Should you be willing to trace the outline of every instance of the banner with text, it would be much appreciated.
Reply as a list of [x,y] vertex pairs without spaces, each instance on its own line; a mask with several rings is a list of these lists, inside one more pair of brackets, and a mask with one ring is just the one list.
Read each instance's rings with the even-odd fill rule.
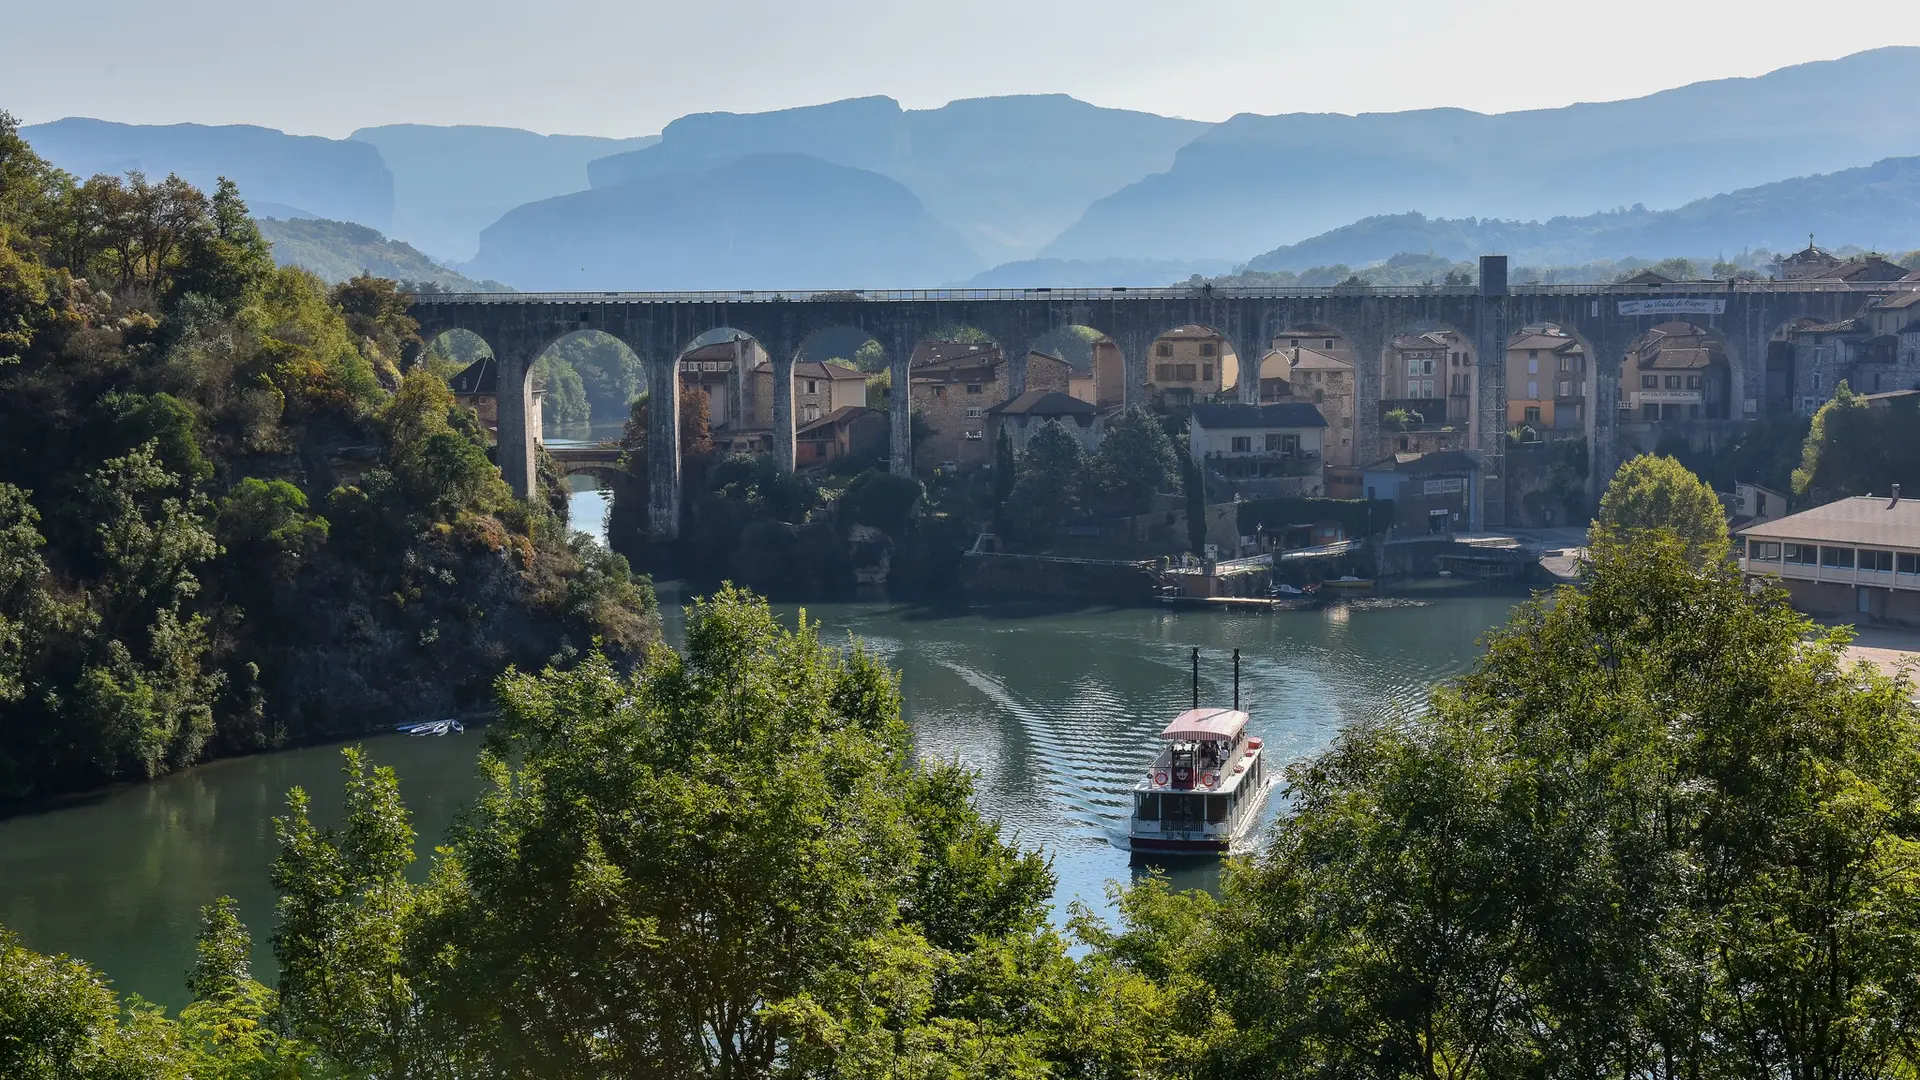
[[1727,301],[1723,298],[1682,297],[1619,301],[1617,310],[1621,316],[1677,314],[1700,314],[1719,315],[1725,313]]

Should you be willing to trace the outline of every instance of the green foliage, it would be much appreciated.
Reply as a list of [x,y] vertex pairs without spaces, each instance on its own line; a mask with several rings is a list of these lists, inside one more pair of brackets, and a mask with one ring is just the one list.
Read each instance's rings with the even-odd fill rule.
[[1050,543],[1056,528],[1082,514],[1087,490],[1087,457],[1077,437],[1059,422],[1049,420],[1038,425],[1029,435],[1017,466],[1018,478],[1004,508],[1010,530],[1034,543]]
[[1135,406],[1110,423],[1089,464],[1091,488],[1118,514],[1135,515],[1148,512],[1154,495],[1175,490],[1180,484],[1180,458],[1174,444],[1156,418],[1145,410]]
[[913,513],[926,494],[921,481],[908,477],[900,477],[875,469],[869,469],[855,477],[837,502],[837,512],[846,523],[875,527],[895,538],[904,536],[912,520]]
[[1002,424],[995,442],[995,454],[992,468],[993,482],[993,507],[997,519],[1011,494],[1017,478],[1017,463],[1010,425]]
[[1725,511],[1714,492],[1674,459],[1644,454],[1622,464],[1603,495],[1591,534],[1596,539],[1609,536],[1629,545],[1655,530],[1668,529],[1679,535],[1691,560],[1700,565],[1724,561],[1730,550]]
[[592,415],[584,384],[579,374],[567,360],[551,351],[541,355],[534,365],[531,376],[536,386],[544,389],[542,408],[542,425],[549,431],[568,426],[588,423]]
[[[479,421],[426,372],[402,385],[395,367],[417,339],[404,294],[391,282],[361,276],[331,290],[305,271],[277,269],[235,186],[224,180],[209,197],[174,177],[152,183],[137,175],[76,181],[32,154],[9,117],[0,123],[0,429],[0,664],[0,799],[156,775],[206,756],[367,723],[384,705],[479,692],[508,659],[534,660],[602,640],[628,658],[652,639],[650,593],[620,564],[575,550],[547,513],[515,502],[487,457]],[[320,502],[340,511],[324,520],[307,509]],[[482,611],[512,612],[516,618],[486,622]]]
[[1188,551],[1197,554],[1205,550],[1207,530],[1207,503],[1204,470],[1189,455],[1180,458],[1184,494],[1188,536]]
[[1408,431],[1423,424],[1425,420],[1423,415],[1419,412],[1402,408],[1397,408],[1389,411],[1383,419],[1388,426],[1394,430],[1401,431]]
[[1920,477],[1920,413],[1911,402],[1897,399],[1882,407],[1871,407],[1843,381],[1836,389],[1835,395],[1814,414],[1802,445],[1800,463],[1792,475],[1792,492],[1815,504],[1847,496],[1886,493],[1897,483],[1911,490]]

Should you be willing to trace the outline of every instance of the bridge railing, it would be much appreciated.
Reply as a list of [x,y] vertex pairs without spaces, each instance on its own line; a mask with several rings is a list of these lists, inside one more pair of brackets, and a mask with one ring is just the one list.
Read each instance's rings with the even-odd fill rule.
[[[1077,302],[1149,299],[1240,298],[1306,299],[1345,296],[1399,297],[1474,296],[1478,288],[1470,285],[1219,287],[1181,285],[1160,287],[940,289],[770,290],[639,292],[430,293],[413,297],[418,305],[514,304],[727,304],[892,301],[1050,301]],[[1630,298],[1747,293],[1835,293],[1870,294],[1920,290],[1920,281],[1862,283],[1812,280],[1782,281],[1679,281],[1663,285],[1583,284],[1527,284],[1510,286],[1511,294],[1552,296],[1587,295]]]

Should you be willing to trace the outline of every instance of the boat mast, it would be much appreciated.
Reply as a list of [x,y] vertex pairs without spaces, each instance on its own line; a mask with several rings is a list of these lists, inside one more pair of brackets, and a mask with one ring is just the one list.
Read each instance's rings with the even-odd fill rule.
[[1192,708],[1199,709],[1199,681],[1198,677],[1199,657],[1199,649],[1195,647],[1191,649],[1192,683]]

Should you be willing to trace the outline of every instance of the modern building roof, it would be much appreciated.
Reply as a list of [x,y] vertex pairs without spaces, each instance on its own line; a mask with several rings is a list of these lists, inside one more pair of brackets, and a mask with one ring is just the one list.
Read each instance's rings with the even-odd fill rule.
[[1366,472],[1393,472],[1408,475],[1416,475],[1440,472],[1453,472],[1478,470],[1478,462],[1471,453],[1461,450],[1439,450],[1422,453],[1397,453],[1364,467]]
[[1196,404],[1191,407],[1191,418],[1207,429],[1293,428],[1300,429],[1324,428],[1329,425],[1316,406],[1307,402],[1284,402],[1262,405],[1240,403],[1220,404]]
[[1027,391],[1009,401],[1002,402],[989,408],[987,412],[992,415],[1024,415],[1040,417],[1093,416],[1099,409],[1093,404],[1058,391],[1036,389]]
[[1846,498],[1745,529],[1739,534],[1744,537],[1770,540],[1893,547],[1920,549],[1920,499],[1903,499],[1869,495]]

